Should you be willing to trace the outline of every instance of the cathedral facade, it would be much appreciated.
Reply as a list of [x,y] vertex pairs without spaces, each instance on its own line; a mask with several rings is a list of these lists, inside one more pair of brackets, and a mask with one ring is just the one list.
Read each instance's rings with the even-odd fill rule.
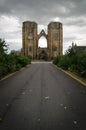
[[[40,30],[42,31],[38,34],[38,29],[37,24],[36,22],[27,21],[23,22],[22,33],[22,44],[23,48],[22,49],[23,55],[27,56],[31,56],[33,60],[34,59],[41,60],[39,59],[46,60],[50,60],[58,55],[62,55],[63,49],[63,32],[62,23],[58,22],[52,22],[48,24],[48,26],[47,33],[48,31],[47,35],[44,30]],[[38,44],[39,40],[42,36],[46,38],[47,42],[47,48],[42,48],[38,47]]]

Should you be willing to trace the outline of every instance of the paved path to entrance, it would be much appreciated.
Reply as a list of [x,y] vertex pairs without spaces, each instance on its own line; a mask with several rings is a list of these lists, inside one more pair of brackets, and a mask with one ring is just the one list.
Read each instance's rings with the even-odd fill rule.
[[42,63],[35,63],[21,71],[15,74],[7,79],[0,81],[0,130],[86,130],[86,88],[70,77],[61,71],[56,68],[50,63],[40,62]]

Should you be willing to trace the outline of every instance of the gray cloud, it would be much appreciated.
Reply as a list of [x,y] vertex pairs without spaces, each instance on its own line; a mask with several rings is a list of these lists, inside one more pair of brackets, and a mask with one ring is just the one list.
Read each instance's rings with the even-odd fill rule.
[[74,16],[78,17],[76,16],[79,16],[86,15],[86,0],[81,0],[83,1],[77,0],[62,0],[64,1],[58,0],[52,0],[54,1],[50,0],[5,0],[1,0],[0,3],[1,3],[0,6],[0,13],[7,14],[16,15],[22,19],[22,20],[26,18],[32,18],[34,21],[35,19],[40,22],[41,22],[45,20],[45,24],[48,18],[49,20],[50,18],[58,16],[59,17],[64,18]]
[[[19,35],[19,34],[21,30],[22,22],[28,20],[35,21],[40,25],[44,25],[44,26],[48,24],[49,22],[54,20],[55,18],[59,18],[61,23],[63,23],[64,27],[67,31],[64,30],[64,42],[65,44],[68,40],[69,42],[76,39],[77,41],[78,34],[74,36],[73,33],[74,30],[75,33],[74,27],[71,26],[76,26],[78,28],[77,31],[77,32],[80,31],[80,27],[86,28],[86,0],[0,0],[0,13],[1,17],[3,15],[10,16],[18,18],[18,21],[20,25],[21,26],[17,27],[18,30],[16,31],[18,32],[13,31],[11,35],[10,32],[6,35],[3,31],[4,29],[0,33],[0,34],[3,33],[3,36],[8,37],[8,39],[13,37],[16,38],[16,33],[20,36],[21,36],[21,34]],[[70,30],[68,29],[69,27],[70,29]],[[4,24],[3,27],[4,28]],[[71,31],[72,29],[73,31]],[[81,31],[83,31],[82,29]]]

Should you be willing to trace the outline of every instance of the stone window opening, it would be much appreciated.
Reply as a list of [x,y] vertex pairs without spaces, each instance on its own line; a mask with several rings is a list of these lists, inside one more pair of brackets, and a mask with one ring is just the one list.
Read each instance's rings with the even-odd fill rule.
[[32,51],[32,47],[30,45],[29,50],[31,53]]

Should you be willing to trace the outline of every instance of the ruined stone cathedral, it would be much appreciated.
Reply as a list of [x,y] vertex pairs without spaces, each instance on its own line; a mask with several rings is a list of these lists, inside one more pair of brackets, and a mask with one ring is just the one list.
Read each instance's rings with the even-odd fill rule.
[[[33,59],[42,60],[40,59],[45,60],[50,60],[58,55],[62,55],[63,47],[63,34],[62,23],[58,22],[52,22],[48,24],[48,28],[47,33],[48,31],[47,35],[44,30],[40,30],[42,31],[38,34],[38,32],[37,23],[29,21],[24,21],[26,22],[23,22],[22,32],[23,48],[23,55],[27,56],[31,56],[32,58]],[[43,36],[46,38],[47,42],[47,48],[44,48],[38,47],[38,43],[39,39]]]

